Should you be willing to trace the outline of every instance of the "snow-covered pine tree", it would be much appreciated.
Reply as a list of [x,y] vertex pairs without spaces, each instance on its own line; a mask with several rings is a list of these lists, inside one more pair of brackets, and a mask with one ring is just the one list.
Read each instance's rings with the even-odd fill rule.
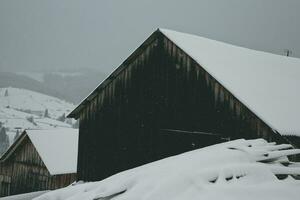
[[59,119],[56,120],[60,121],[65,122],[66,118],[65,113],[63,113],[63,115],[57,118]]
[[18,129],[14,137],[14,141],[16,141],[20,135],[19,131]]
[[5,94],[4,96],[7,97],[8,95],[8,89],[6,89]]
[[1,155],[8,149],[9,145],[9,138],[7,134],[6,135],[6,131],[5,127],[2,127],[0,130],[0,155]]
[[49,118],[49,114],[48,109],[45,109],[44,116],[45,118]]

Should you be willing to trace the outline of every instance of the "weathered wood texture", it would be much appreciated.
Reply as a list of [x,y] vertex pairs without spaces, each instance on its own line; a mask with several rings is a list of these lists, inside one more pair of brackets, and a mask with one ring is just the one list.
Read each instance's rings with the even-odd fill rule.
[[14,153],[9,159],[2,163],[0,163],[0,196],[5,196],[44,190],[51,190],[59,188],[66,186],[70,184],[76,180],[76,174],[69,174],[57,175],[53,176],[49,173],[42,160],[35,148],[27,136]]
[[[192,59],[173,43],[157,31],[114,72],[98,89],[93,98],[86,103],[80,113],[78,172],[78,179],[87,181],[103,179],[115,173],[149,162],[162,158],[219,142],[224,138],[252,138],[263,137],[269,141],[286,142],[284,138],[274,131],[245,106]],[[195,131],[213,133],[220,136],[215,136],[178,132],[166,132],[165,129],[182,130],[189,132]]]

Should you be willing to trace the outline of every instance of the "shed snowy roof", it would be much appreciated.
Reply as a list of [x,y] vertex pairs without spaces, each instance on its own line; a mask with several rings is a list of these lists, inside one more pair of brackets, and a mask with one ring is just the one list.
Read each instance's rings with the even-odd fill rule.
[[27,136],[32,143],[42,160],[51,175],[65,174],[70,173],[77,173],[77,165],[78,143],[78,129],[64,128],[62,129],[40,130],[27,130],[23,132],[20,136],[9,148],[0,158],[0,162],[5,162],[20,146],[25,140]]
[[73,129],[70,128],[66,129],[41,130],[26,130],[26,132],[36,149],[51,175],[63,174],[70,173],[76,173],[77,169],[77,164],[78,142],[78,129]]
[[[300,94],[299,90],[300,80],[300,59],[278,55],[260,51],[244,48],[194,35],[179,32],[165,29],[156,30],[168,38],[192,58],[220,83],[270,127],[278,132],[282,135],[295,135],[300,136],[300,122],[299,118],[300,108]],[[74,109],[68,116],[78,118],[78,114],[88,102],[94,98],[101,87],[112,80],[108,77]],[[119,68],[127,67],[125,63],[131,56],[121,64]],[[120,70],[117,68],[112,74],[116,75]]]
[[164,29],[160,29],[161,32],[191,57],[219,82],[244,104],[272,128],[284,135],[296,135],[300,136],[300,93],[299,89],[300,83],[300,59],[289,57],[258,51],[236,46],[213,40],[189,34]]

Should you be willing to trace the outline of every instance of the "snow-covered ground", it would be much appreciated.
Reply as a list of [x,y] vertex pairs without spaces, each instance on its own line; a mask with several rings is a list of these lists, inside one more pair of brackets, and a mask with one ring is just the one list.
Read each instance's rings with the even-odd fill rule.
[[14,195],[6,197],[4,197],[0,198],[2,200],[32,200],[32,199],[41,195],[47,192],[48,191],[39,191],[37,192],[28,193],[24,194]]
[[[74,120],[68,119],[70,121],[62,121],[56,120],[64,114],[67,115],[75,106],[72,104],[54,97],[50,96],[24,89],[14,88],[0,88],[0,121],[5,128],[9,130],[7,133],[10,139],[11,143],[18,128],[21,132],[21,130],[28,129],[40,129],[67,128],[72,128],[72,123],[76,123]],[[48,110],[48,117],[44,116],[46,110]],[[8,95],[5,94],[7,90]]]
[[[241,139],[225,143],[215,145],[168,158],[120,173],[98,182],[80,183],[61,189],[47,193],[34,199],[38,200],[134,200],[192,200],[196,199],[209,200],[282,200],[295,200],[299,198],[300,181],[293,178],[292,175],[300,175],[300,164],[289,162],[287,156],[300,153],[299,149],[291,149],[291,145],[276,145],[273,143],[267,143],[264,139],[250,140],[245,140]],[[282,178],[277,178],[280,174]]]

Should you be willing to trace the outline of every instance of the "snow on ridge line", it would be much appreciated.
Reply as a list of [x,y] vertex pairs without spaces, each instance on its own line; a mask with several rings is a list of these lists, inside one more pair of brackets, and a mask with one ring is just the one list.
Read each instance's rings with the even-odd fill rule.
[[[119,173],[99,182],[80,183],[47,193],[34,200],[92,200],[96,199],[115,200],[165,200],[169,199],[176,200],[209,199],[225,199],[262,200],[297,199],[300,186],[300,181],[294,179],[292,175],[300,175],[300,165],[288,161],[287,155],[300,154],[299,150],[291,149],[291,145],[277,145],[274,143],[269,143],[262,139],[252,140],[247,140],[241,139],[211,146],[164,159],[129,170]],[[285,175],[284,179],[279,181]]]

